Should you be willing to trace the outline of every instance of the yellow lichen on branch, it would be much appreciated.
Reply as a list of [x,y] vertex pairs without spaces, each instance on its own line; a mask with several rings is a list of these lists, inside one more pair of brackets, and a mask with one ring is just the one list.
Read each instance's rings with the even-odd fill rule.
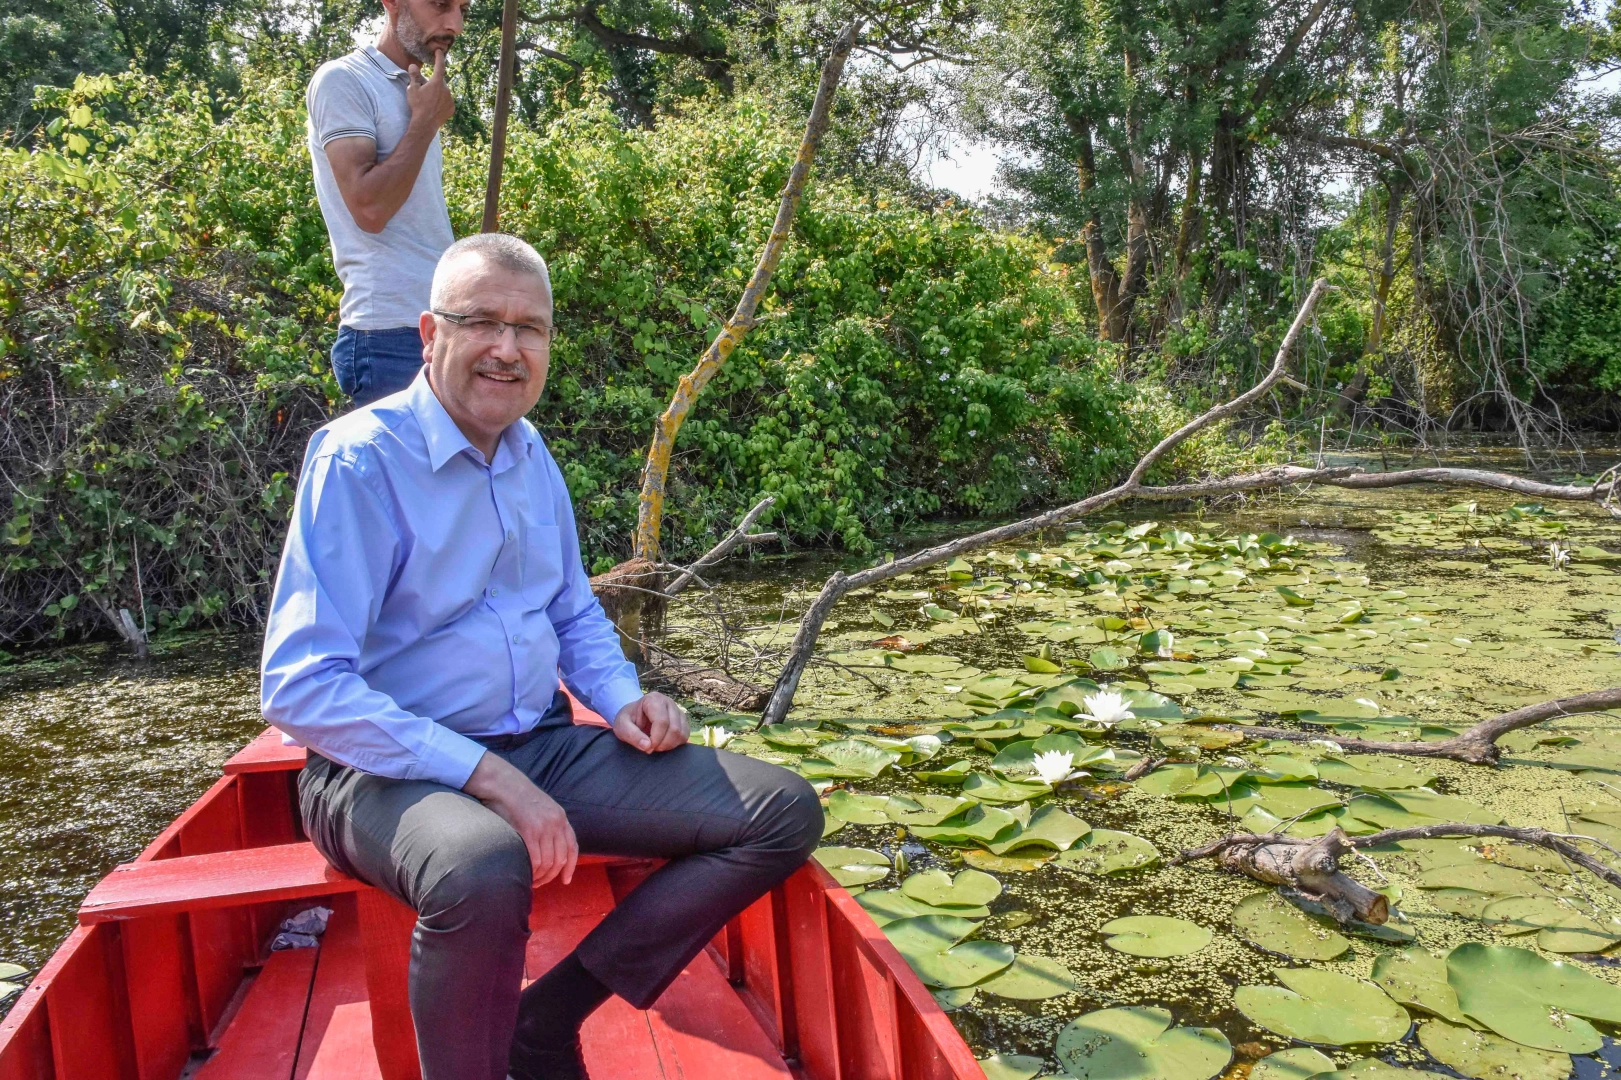
[[693,370],[681,378],[668,406],[657,421],[644,469],[633,549],[633,557],[658,562],[663,508],[669,464],[677,434],[696,399],[753,325],[755,314],[785,248],[819,143],[828,126],[832,101],[859,29],[859,21],[850,23],[838,36],[822,69],[817,93],[793,167],[782,191],[780,204],[769,238],[732,317],[708,347]]

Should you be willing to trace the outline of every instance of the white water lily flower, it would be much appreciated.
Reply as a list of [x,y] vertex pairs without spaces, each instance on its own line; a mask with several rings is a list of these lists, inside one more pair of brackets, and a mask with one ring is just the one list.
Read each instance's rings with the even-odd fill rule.
[[1133,713],[1126,704],[1123,695],[1111,686],[1105,686],[1099,692],[1084,696],[1084,702],[1088,714],[1096,721],[1107,726],[1135,717]]
[[1074,759],[1073,753],[1066,751],[1051,750],[1036,754],[1032,761],[1032,765],[1038,778],[1049,785],[1054,785],[1067,779],[1088,775],[1083,772],[1071,772]]
[[1307,745],[1332,752],[1339,752],[1343,749],[1341,745],[1333,741],[1326,739],[1313,739],[1308,741]]
[[1562,545],[1556,541],[1550,541],[1548,548],[1548,555],[1551,565],[1556,568],[1562,569],[1570,562],[1571,549],[1567,546]]
[[715,748],[723,748],[735,737],[733,733],[722,725],[705,725],[701,730],[698,741],[700,745]]

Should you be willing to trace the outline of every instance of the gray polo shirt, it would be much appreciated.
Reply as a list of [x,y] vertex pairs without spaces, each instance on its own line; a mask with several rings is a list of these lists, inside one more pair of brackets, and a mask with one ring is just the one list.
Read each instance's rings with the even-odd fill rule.
[[326,144],[344,137],[366,137],[375,141],[378,161],[386,160],[406,133],[410,115],[406,94],[409,75],[371,45],[321,65],[307,90],[308,138],[318,199],[331,241],[335,267],[344,288],[340,309],[340,324],[365,331],[417,325],[420,313],[428,308],[432,274],[440,255],[454,240],[442,187],[442,154],[438,135],[432,140],[410,196],[379,233],[368,233],[357,225],[344,202],[325,151]]

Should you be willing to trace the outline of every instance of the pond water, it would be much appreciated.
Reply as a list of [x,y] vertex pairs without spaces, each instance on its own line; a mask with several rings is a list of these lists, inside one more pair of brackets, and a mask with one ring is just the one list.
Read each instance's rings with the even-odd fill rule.
[[[1371,494],[1323,490],[1197,514],[1148,507],[907,578],[844,601],[829,624],[788,728],[753,734],[742,717],[697,710],[734,749],[796,767],[829,786],[828,857],[931,982],[978,1054],[997,1053],[995,1080],[1061,1071],[1098,1078],[1305,1077],[1348,1066],[1340,1075],[1375,1079],[1397,1065],[1447,1075],[1597,1078],[1614,1074],[1621,1052],[1608,1036],[1621,1021],[1621,968],[1605,954],[1621,941],[1621,892],[1538,851],[1497,843],[1419,842],[1346,868],[1388,895],[1399,914],[1377,938],[1336,932],[1248,880],[1202,863],[1166,867],[1169,856],[1233,830],[1287,827],[1298,836],[1453,820],[1503,821],[1599,836],[1621,848],[1621,715],[1572,716],[1503,740],[1506,764],[1493,770],[1444,760],[1333,755],[1324,745],[1242,743],[1210,724],[1227,720],[1396,739],[1434,739],[1521,704],[1621,683],[1621,524],[1592,506],[1526,506],[1496,493],[1429,488]],[[83,892],[115,863],[128,859],[215,779],[222,761],[259,729],[253,639],[199,636],[165,643],[152,663],[134,664],[111,648],[67,650],[0,667],[0,853],[5,864],[0,960],[37,968],[68,930]],[[717,589],[721,603],[749,617],[736,652],[779,646],[829,567],[827,560],[759,561]],[[1044,783],[1034,775],[1034,754],[1052,749],[1088,775]],[[1597,979],[1528,998],[1515,992],[1571,968]],[[1486,1001],[1463,1013],[1436,998],[1457,983]],[[1167,763],[1129,784],[1122,775],[1145,754]],[[1471,942],[1516,950],[1455,953],[1449,985],[1446,951]],[[1508,978],[1500,965],[1526,957],[1541,966]],[[1174,918],[1111,926],[1130,915]]]

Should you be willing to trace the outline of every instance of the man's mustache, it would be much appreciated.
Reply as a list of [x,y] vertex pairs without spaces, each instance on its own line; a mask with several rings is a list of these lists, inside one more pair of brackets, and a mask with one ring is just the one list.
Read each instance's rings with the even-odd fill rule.
[[525,381],[530,377],[526,366],[522,364],[506,365],[495,362],[482,362],[474,365],[473,372],[477,374],[497,374],[507,376],[512,376]]

